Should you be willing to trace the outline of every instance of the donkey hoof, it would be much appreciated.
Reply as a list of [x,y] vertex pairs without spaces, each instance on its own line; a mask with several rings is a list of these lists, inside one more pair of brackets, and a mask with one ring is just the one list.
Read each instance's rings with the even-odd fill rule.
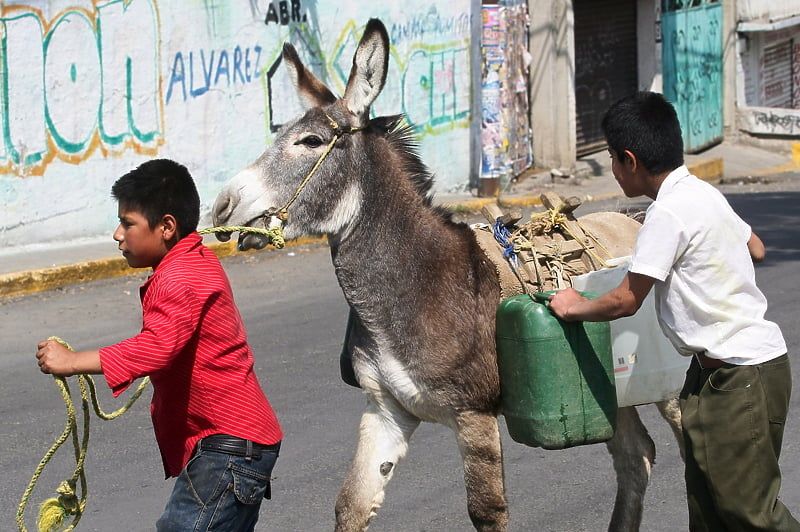
[[380,467],[380,471],[381,475],[386,476],[390,473],[394,465],[392,462],[386,462],[382,463]]

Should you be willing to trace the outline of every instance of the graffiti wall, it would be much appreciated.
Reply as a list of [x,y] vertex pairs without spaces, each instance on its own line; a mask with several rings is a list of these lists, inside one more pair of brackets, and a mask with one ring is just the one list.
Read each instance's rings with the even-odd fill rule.
[[185,164],[194,175],[201,197],[204,223],[214,197],[224,181],[253,160],[270,144],[277,129],[301,110],[279,57],[283,42],[292,42],[307,65],[335,92],[342,95],[354,52],[368,17],[380,17],[386,25],[391,39],[390,70],[386,87],[374,106],[375,114],[405,113],[420,140],[422,157],[437,175],[437,191],[466,189],[469,181],[470,59],[471,0],[407,0],[403,2],[346,3],[311,0],[186,0],[178,3],[161,0],[32,0],[0,2],[0,201],[0,248],[109,235],[115,226],[116,208],[109,193],[115,179],[150,157],[168,157]]

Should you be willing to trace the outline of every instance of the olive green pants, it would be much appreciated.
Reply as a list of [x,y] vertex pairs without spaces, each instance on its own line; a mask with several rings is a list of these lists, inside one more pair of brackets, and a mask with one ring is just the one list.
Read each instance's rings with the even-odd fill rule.
[[788,356],[784,355],[768,362],[752,366],[725,365],[716,369],[702,369],[695,358],[691,363],[680,398],[686,455],[685,474],[691,531],[800,531],[800,525],[778,499],[781,476],[778,462],[791,390],[791,375]]

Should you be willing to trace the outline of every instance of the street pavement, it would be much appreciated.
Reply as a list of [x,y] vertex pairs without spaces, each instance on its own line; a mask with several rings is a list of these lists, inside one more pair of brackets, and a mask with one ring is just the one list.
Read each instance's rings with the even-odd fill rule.
[[[331,531],[334,501],[353,454],[359,418],[366,402],[360,392],[341,383],[338,376],[338,358],[346,317],[346,306],[335,279],[327,247],[316,245],[264,252],[240,254],[223,260],[256,355],[256,370],[285,428],[285,443],[275,471],[274,498],[263,505],[258,531]],[[63,403],[52,379],[39,373],[33,358],[36,340],[58,334],[79,349],[109,344],[138,332],[141,314],[137,291],[146,274],[88,282],[0,302],[0,419],[0,464],[6,481],[0,484],[0,530],[11,530],[18,501],[37,463],[64,425]],[[558,451],[529,448],[511,441],[502,425],[506,478],[512,531],[601,531],[607,526],[615,491],[613,471],[603,444]],[[147,410],[148,391],[142,401],[123,417],[110,423],[93,419],[87,470],[90,501],[79,531],[151,530],[171,489],[172,480],[164,480]],[[442,426],[423,424],[412,439],[409,453],[388,487],[385,503],[370,531],[460,531],[472,529],[467,516],[460,461],[452,432]],[[797,303],[800,293],[800,227],[797,223],[797,206],[800,201],[800,172],[789,172],[769,183],[721,185],[733,205],[763,238],[768,249],[767,260],[756,268],[757,278],[771,305],[767,316],[783,328],[793,361],[800,339]],[[639,410],[657,446],[657,458],[647,496],[642,530],[660,532],[687,530],[687,519],[680,458],[670,432],[651,406]],[[800,514],[800,394],[794,394],[781,455],[784,478],[782,499],[796,514]],[[48,467],[29,511],[71,473],[69,443]],[[644,208],[645,202],[617,197],[585,204],[580,212]],[[114,403],[100,378],[101,399],[108,411]],[[794,381],[800,383],[800,362],[793,367]],[[475,215],[460,215],[471,222]]]

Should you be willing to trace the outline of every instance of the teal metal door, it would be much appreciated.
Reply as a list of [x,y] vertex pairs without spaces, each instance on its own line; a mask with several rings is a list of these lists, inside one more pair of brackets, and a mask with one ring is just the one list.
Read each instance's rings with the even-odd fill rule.
[[722,105],[722,34],[723,6],[719,0],[662,0],[662,16],[661,23],[663,40],[662,55],[664,96],[675,105],[683,132],[684,148],[686,152],[696,152],[722,140],[723,134]]

